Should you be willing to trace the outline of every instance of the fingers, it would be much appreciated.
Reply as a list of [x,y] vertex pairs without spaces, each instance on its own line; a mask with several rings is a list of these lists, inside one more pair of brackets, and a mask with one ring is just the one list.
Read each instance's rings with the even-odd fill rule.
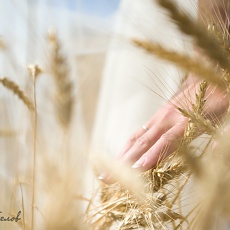
[[170,128],[169,124],[158,124],[154,125],[141,136],[138,138],[136,140],[130,148],[123,156],[121,160],[122,162],[126,162],[132,165],[135,162],[146,152],[152,147],[161,136],[164,133]]
[[98,178],[100,180],[104,183],[108,184],[112,184],[116,182],[112,177],[110,173],[105,173],[101,174]]
[[[156,115],[152,117],[150,121],[145,125],[145,129],[143,128],[144,126],[137,130],[128,140],[126,144],[121,151],[117,158],[120,160],[122,158],[130,152],[132,148],[134,152],[136,147],[133,146],[139,146],[143,148],[145,144],[149,139],[148,135],[144,136],[147,132],[151,135],[152,135],[150,139],[154,138],[154,136],[158,134],[158,132],[162,133],[162,130],[166,131],[173,125],[169,125],[173,123],[174,123],[174,118],[175,114],[178,115],[178,111],[171,105],[168,104],[160,110]],[[157,129],[157,131],[156,132],[152,129]],[[149,148],[151,147],[149,142]]]
[[[121,159],[123,163],[128,163],[133,164],[132,168],[136,169],[137,168],[142,171],[146,171],[150,169],[155,166],[158,162],[162,160],[178,148],[180,141],[184,134],[184,131],[187,125],[187,119],[183,118],[176,124],[172,127],[167,126],[163,125],[153,125],[151,129],[147,131],[144,135],[140,136],[141,140],[135,143],[123,157],[122,159]],[[105,183],[109,184],[114,182],[110,174],[106,173],[100,176],[99,179]]]
[[[146,130],[142,128],[140,129],[132,136],[131,137],[119,156],[118,160],[123,163],[130,164],[131,167],[135,161],[136,162],[145,152],[146,152],[153,146],[162,135],[164,133],[169,129],[171,128],[171,125],[167,122],[163,122],[160,124],[153,124],[151,128],[146,128],[148,129]],[[102,173],[98,178],[105,183],[109,184],[114,182],[110,174],[108,173]],[[147,127],[151,124],[151,121],[149,122]]]
[[[122,158],[132,147],[140,137],[146,133],[146,130],[142,128],[141,128],[131,136],[127,142],[127,143],[121,151],[119,155],[118,154],[118,159]],[[148,125],[147,127],[149,127]]]
[[[119,155],[118,160],[123,163],[128,164],[134,168],[138,168],[143,171],[145,171],[153,167],[157,164],[158,160],[161,160],[167,156],[175,150],[179,139],[183,136],[186,125],[187,118],[183,117],[175,107],[167,106],[161,110],[149,121],[147,125],[147,129],[141,128],[133,135],[131,137]],[[113,183],[113,180],[108,172],[99,177],[99,179],[106,183]]]
[[144,171],[146,171],[150,169],[156,165],[158,161],[162,160],[170,154],[177,149],[181,139],[183,137],[185,128],[187,123],[187,119],[184,119],[182,122],[178,123],[162,135],[159,139],[147,152],[143,154],[139,160],[131,167],[136,168],[138,168]]

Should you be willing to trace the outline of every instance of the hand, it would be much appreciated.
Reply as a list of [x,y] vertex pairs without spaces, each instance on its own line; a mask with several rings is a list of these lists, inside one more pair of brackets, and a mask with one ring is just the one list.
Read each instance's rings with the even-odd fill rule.
[[[183,138],[188,122],[188,118],[182,115],[177,108],[191,109],[191,105],[196,101],[195,95],[199,88],[200,84],[200,80],[194,76],[190,75],[177,94],[150,119],[143,127],[138,130],[130,137],[117,159],[120,162],[126,164],[135,169],[139,169],[142,171],[146,171],[154,167],[159,162],[175,151],[180,143],[181,138]],[[224,92],[210,83],[206,91],[205,98],[204,114],[205,118],[209,119],[214,123],[220,122],[224,116],[229,106],[229,102],[226,91]],[[107,183],[113,183],[114,181],[108,173],[104,173],[98,178]]]
[[[188,109],[191,108],[191,104],[195,102],[195,94],[199,87],[199,80],[191,75],[181,91],[153,116],[147,123],[144,128],[141,128],[131,136],[118,158],[121,162],[129,163],[134,168],[138,168],[143,171],[149,170],[153,167],[160,161],[176,150],[181,139],[184,135],[184,132],[187,126],[188,118],[184,117],[179,111],[177,107]],[[225,92],[222,91],[213,85],[209,85],[205,97],[207,100],[204,108],[206,117],[215,123],[220,121],[227,110],[229,103]]]
[[[133,168],[138,168],[145,171],[153,167],[160,161],[176,150],[180,139],[183,137],[189,119],[185,117],[178,111],[177,107],[188,109],[190,108],[195,99],[195,94],[199,86],[200,81],[197,78],[191,77],[186,83],[184,88],[148,121],[144,128],[141,128],[132,135],[119,155],[119,161],[131,164]],[[224,92],[210,84],[206,92],[206,96],[205,115],[214,122],[216,122],[222,118],[228,107],[228,100]]]

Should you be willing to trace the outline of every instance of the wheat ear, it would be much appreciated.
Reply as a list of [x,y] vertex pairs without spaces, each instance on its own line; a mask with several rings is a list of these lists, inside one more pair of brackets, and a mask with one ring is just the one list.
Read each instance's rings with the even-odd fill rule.
[[1,36],[0,39],[0,50],[4,50],[6,47],[6,45],[4,40]]
[[64,56],[61,51],[61,44],[57,37],[55,31],[50,31],[48,35],[49,40],[51,47],[51,63],[50,68],[52,75],[53,75],[56,86],[56,113],[58,120],[63,127],[63,128],[67,128],[69,125],[71,121],[72,114],[73,108],[73,85],[70,79],[69,74],[69,69],[67,60]]
[[213,72],[210,67],[207,67],[203,64],[194,60],[190,57],[186,55],[180,54],[174,51],[169,50],[163,47],[159,44],[147,41],[144,41],[133,39],[133,43],[147,51],[147,52],[156,56],[160,58],[171,62],[183,69],[194,73],[199,77],[208,81],[212,82],[217,85],[225,89],[225,85],[221,78],[218,74]]
[[174,2],[170,0],[157,0],[158,4],[162,7],[166,9],[170,14],[169,16],[172,18],[182,32],[193,37],[195,40],[196,44],[204,50],[208,56],[219,63],[220,66],[230,71],[230,62],[226,57],[226,53],[222,48],[216,37],[207,32],[207,30],[200,24],[192,19],[187,15],[184,12],[180,11]]
[[12,81],[7,78],[0,78],[0,83],[5,87],[11,91],[16,95],[17,95],[20,100],[27,106],[29,110],[34,111],[34,106],[32,102],[25,94],[16,83]]

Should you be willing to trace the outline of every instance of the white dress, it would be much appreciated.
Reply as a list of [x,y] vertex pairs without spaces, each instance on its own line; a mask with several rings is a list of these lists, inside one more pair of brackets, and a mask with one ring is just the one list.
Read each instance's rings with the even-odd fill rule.
[[[185,38],[182,37],[181,33],[178,33],[175,26],[169,20],[162,9],[152,0],[122,0],[116,26],[116,31],[108,53],[102,81],[94,128],[92,138],[91,153],[99,152],[105,154],[117,155],[131,134],[136,130],[147,122],[154,114],[176,91],[182,75],[180,71],[168,63],[163,62],[146,54],[141,50],[131,44],[131,38],[148,39],[163,44],[178,51],[187,52],[189,48]],[[196,12],[195,1],[180,1],[180,5],[185,6],[187,11],[195,16]]]

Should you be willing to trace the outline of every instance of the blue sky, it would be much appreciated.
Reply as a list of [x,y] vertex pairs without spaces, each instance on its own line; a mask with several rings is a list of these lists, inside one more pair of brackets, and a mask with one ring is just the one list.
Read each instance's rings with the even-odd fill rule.
[[[82,0],[81,3],[81,7],[83,11],[88,13],[91,14],[96,15],[105,16],[112,13],[117,9],[119,4],[119,0]],[[70,2],[72,1],[70,0],[69,0]]]
[[106,16],[116,11],[119,5],[120,0],[75,0],[67,0],[63,1],[51,0],[48,2],[53,5],[64,7],[68,7],[68,9],[72,10],[77,11],[79,10],[91,15],[98,16]]

